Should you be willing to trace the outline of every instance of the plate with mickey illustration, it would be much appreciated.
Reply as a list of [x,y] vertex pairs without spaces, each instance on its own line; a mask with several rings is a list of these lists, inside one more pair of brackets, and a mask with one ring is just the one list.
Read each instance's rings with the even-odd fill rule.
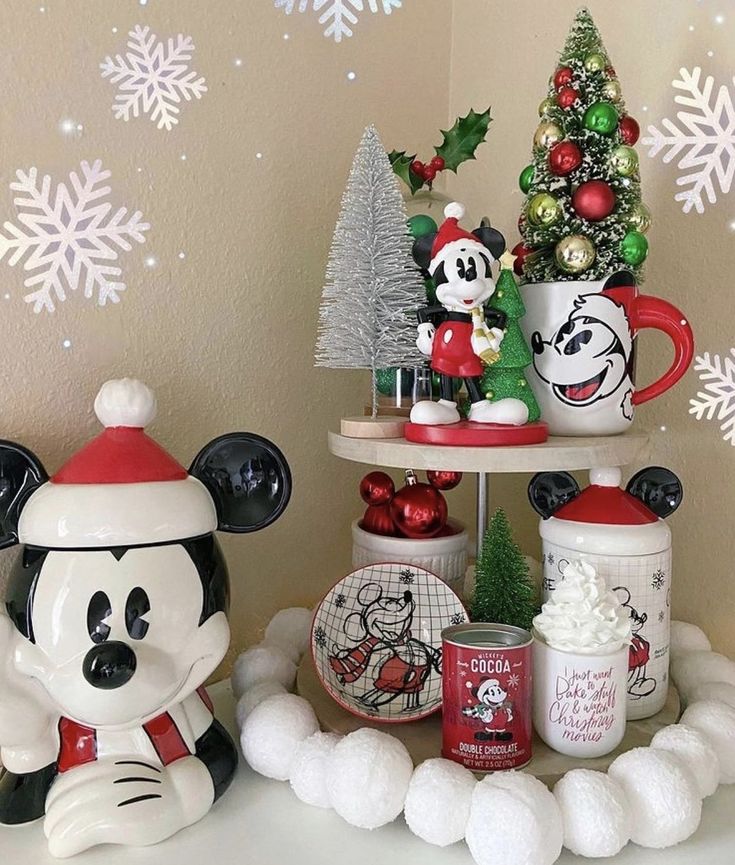
[[441,707],[442,629],[468,621],[467,611],[454,591],[436,575],[422,568],[400,563],[381,563],[359,568],[336,583],[327,593],[317,608],[312,625],[311,648],[316,670],[323,686],[333,699],[351,713],[364,718],[396,723],[416,720],[437,711]]

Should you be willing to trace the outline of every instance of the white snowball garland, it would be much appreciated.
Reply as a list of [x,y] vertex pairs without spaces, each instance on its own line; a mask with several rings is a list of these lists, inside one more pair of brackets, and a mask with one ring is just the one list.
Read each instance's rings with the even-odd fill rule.
[[308,647],[312,613],[303,607],[277,612],[266,629],[266,639],[237,658],[232,678],[233,690],[240,698],[237,709],[243,755],[254,769],[265,776],[289,781],[299,799],[319,807],[333,807],[349,824],[372,829],[394,820],[403,808],[409,829],[427,842],[443,847],[465,838],[476,865],[553,865],[563,844],[578,856],[599,857],[615,855],[630,839],[645,847],[667,847],[687,838],[698,828],[702,797],[714,791],[717,770],[719,783],[735,783],[735,663],[711,650],[706,636],[694,624],[672,622],[672,675],[688,704],[680,723],[658,731],[649,748],[637,748],[616,758],[607,774],[584,769],[572,770],[556,784],[553,795],[533,776],[520,771],[491,774],[478,783],[464,766],[439,758],[427,760],[414,770],[405,745],[385,732],[363,728],[344,737],[319,731],[317,719],[308,701],[284,691],[293,687],[297,661]]
[[330,802],[335,811],[347,822],[360,828],[374,829],[393,821],[402,811],[413,769],[413,763],[405,745],[393,736],[370,728],[361,728],[345,736],[335,747],[326,764],[326,787]]
[[553,792],[562,814],[564,836],[563,845],[577,855],[593,858],[610,857],[620,852],[630,839],[632,816],[626,795],[620,785],[603,772],[586,769],[575,769],[566,773],[555,785]]
[[433,758],[423,762],[414,771],[410,781],[404,807],[404,816],[407,824],[413,833],[428,843],[442,847],[458,842],[464,838],[466,825],[469,818],[472,792],[477,782],[472,772],[456,762],[442,758]]

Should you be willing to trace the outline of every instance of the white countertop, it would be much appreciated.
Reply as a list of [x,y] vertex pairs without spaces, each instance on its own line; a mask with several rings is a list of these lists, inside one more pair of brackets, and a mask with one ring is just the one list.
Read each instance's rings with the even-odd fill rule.
[[[349,826],[333,812],[304,805],[293,795],[287,783],[268,780],[250,770],[242,761],[231,788],[201,822],[150,848],[97,847],[69,861],[86,865],[229,865],[328,865],[348,860],[353,865],[473,865],[473,861],[464,843],[442,849],[426,844],[411,833],[400,817],[392,824],[371,832]],[[721,788],[703,803],[703,820],[697,832],[684,843],[664,850],[647,850],[630,843],[616,858],[598,860],[606,865],[733,865],[735,861],[735,785]],[[6,865],[48,865],[60,862],[48,855],[40,822],[24,827],[0,827],[0,853]],[[233,700],[226,684],[222,683],[210,689],[220,718],[232,731]],[[580,865],[586,861],[564,850],[558,865]]]

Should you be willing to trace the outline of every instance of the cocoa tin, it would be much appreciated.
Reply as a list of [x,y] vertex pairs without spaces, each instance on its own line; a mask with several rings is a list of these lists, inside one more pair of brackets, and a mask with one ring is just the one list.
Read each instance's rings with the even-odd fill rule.
[[531,760],[532,714],[531,634],[523,629],[503,624],[481,623],[466,623],[444,629],[442,633],[443,650],[442,673],[442,754],[476,772],[486,772],[521,768]]

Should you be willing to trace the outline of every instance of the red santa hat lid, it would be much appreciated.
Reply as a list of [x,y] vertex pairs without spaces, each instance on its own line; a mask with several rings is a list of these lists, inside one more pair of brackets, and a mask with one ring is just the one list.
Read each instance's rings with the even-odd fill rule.
[[458,202],[451,202],[444,209],[445,220],[440,227],[433,242],[431,253],[432,259],[430,265],[431,272],[450,254],[458,248],[465,248],[469,245],[485,250],[485,248],[477,237],[459,226],[458,222],[465,214],[465,206]]
[[553,515],[555,519],[577,522],[617,525],[643,525],[657,522],[659,518],[641,501],[620,487],[622,475],[620,468],[594,469],[590,471],[590,486],[557,510]]
[[49,481],[33,493],[21,514],[18,539],[23,543],[48,547],[109,547],[158,543],[202,535],[214,531],[217,526],[215,505],[207,489],[143,430],[154,419],[157,407],[154,393],[144,383],[131,379],[107,381],[99,391],[94,405],[96,414],[105,429],[66,462]]

